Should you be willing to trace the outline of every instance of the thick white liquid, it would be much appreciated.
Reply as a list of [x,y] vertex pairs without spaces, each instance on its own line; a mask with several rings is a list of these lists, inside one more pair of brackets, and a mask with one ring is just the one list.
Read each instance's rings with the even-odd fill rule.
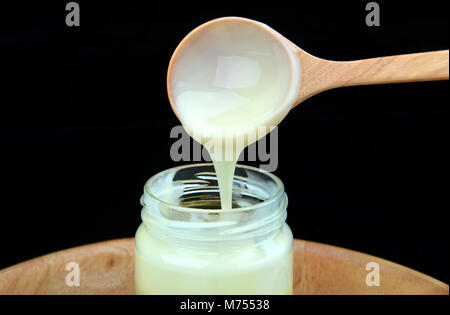
[[183,125],[189,134],[208,149],[218,177],[222,209],[230,209],[232,202],[232,188],[235,165],[241,151],[248,145],[261,138],[283,119],[295,101],[296,93],[300,87],[300,69],[298,59],[286,45],[271,34],[248,22],[235,24],[217,23],[189,38],[189,43],[177,55],[173,62],[170,86],[170,92],[176,112]]
[[[213,161],[219,185],[222,210],[232,209],[233,180],[237,158],[246,146],[261,138],[282,120],[294,104],[300,85],[300,68],[298,58],[288,45],[252,23],[243,21],[242,23],[217,23],[191,36],[188,43],[177,53],[172,65],[169,87],[169,95],[178,117],[189,134],[207,148]],[[136,294],[292,294],[292,233],[285,222],[272,236],[256,237],[227,242],[211,242],[205,247],[195,240],[185,240],[185,244],[179,244],[166,233],[149,229],[141,224],[135,236],[136,252],[135,260]],[[168,195],[163,198],[168,203],[180,194],[171,194],[172,190],[168,188]],[[245,218],[236,218],[237,222],[245,223]],[[203,236],[207,240],[215,234]]]
[[286,224],[276,236],[257,245],[254,241],[246,243],[240,241],[239,246],[229,247],[213,245],[208,249],[189,246],[174,246],[171,241],[158,238],[141,224],[136,234],[135,271],[136,294],[206,294],[210,295],[219,294],[292,294],[292,233]]
[[[277,194],[283,186],[275,180],[270,180],[268,175],[241,167],[241,171],[246,172],[246,177],[237,179],[239,183],[236,188],[238,194],[261,197],[274,196],[272,202],[255,204],[253,198],[241,198],[238,203],[241,209],[227,211],[191,209],[176,206],[186,197],[192,198],[194,191],[201,195],[208,191],[207,187],[213,187],[214,183],[210,178],[209,186],[200,178],[182,170],[173,171],[169,170],[157,175],[145,185],[144,194],[141,201],[144,206],[142,213],[142,223],[135,234],[135,281],[137,294],[292,294],[293,273],[293,237],[290,229],[284,221],[287,202],[286,194]],[[207,177],[212,175],[204,170],[211,168],[184,167],[185,170],[196,169],[196,173]],[[208,204],[208,199],[203,200]]]

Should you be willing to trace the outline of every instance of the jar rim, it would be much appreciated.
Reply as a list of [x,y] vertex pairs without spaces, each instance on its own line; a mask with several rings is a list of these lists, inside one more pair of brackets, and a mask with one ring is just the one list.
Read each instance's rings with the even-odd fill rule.
[[261,202],[253,205],[223,210],[221,209],[208,209],[189,207],[185,207],[165,201],[159,198],[152,193],[149,188],[157,179],[171,172],[178,170],[197,167],[213,166],[213,163],[197,163],[193,164],[190,164],[173,167],[160,172],[154,175],[147,180],[144,186],[144,194],[157,202],[167,206],[175,210],[183,212],[196,213],[236,213],[243,212],[266,206],[275,201],[284,193],[284,185],[280,179],[275,175],[262,169],[242,164],[236,164],[236,168],[246,169],[262,173],[272,179],[276,185],[277,189],[276,193],[269,198],[264,200]]

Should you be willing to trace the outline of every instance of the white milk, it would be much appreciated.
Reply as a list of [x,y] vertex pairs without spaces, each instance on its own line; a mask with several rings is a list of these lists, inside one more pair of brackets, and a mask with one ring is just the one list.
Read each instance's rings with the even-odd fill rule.
[[[244,20],[238,23],[215,23],[187,37],[174,54],[169,72],[168,91],[174,111],[189,134],[207,148],[213,161],[219,184],[221,208],[217,213],[196,209],[185,213],[176,206],[185,187],[171,177],[156,176],[155,183],[162,186],[146,194],[148,199],[142,212],[143,223],[137,231],[135,240],[136,250],[135,262],[136,290],[137,294],[292,294],[292,234],[285,221],[287,198],[283,192],[269,201],[258,204],[258,211],[240,212],[245,208],[232,209],[233,177],[238,156],[246,146],[261,138],[282,120],[294,104],[300,85],[300,68],[298,58],[285,40],[278,39],[252,22]],[[239,189],[248,189],[253,185],[258,188],[250,194],[267,193],[274,186],[258,175],[256,179],[246,178],[250,182],[237,184],[235,190],[237,197]],[[202,187],[202,182],[188,181],[187,185]],[[153,186],[151,179],[146,186]],[[264,230],[270,225],[270,233]],[[283,189],[280,181],[278,189]],[[199,239],[194,237],[204,235]]]
[[[248,145],[261,138],[282,120],[294,104],[300,85],[300,69],[298,57],[289,49],[287,41],[282,41],[256,26],[254,21],[250,22],[244,20],[242,23],[217,23],[191,36],[188,35],[188,43],[180,45],[172,60],[171,76],[168,84],[171,100],[178,117],[189,134],[206,147],[210,154],[217,173],[220,191],[222,209],[230,209],[232,204],[232,188],[235,165],[241,151]],[[258,127],[262,127],[266,131],[257,133]]]
[[[146,182],[141,200],[143,207],[141,214],[142,223],[135,234],[135,281],[137,294],[292,294],[293,274],[293,237],[291,231],[285,221],[286,217],[287,198],[281,181],[273,175],[245,166],[238,166],[240,177],[236,178],[235,194],[241,196],[238,200],[239,208],[228,210],[217,209],[213,210],[184,207],[182,201],[191,200],[195,196],[201,201],[211,188],[216,189],[210,166],[206,164],[184,166],[167,170],[155,175]],[[208,198],[204,198],[205,204],[208,204]],[[257,203],[256,199],[266,201]]]
[[206,294],[210,295],[219,294],[265,294],[288,295],[292,294],[292,233],[287,225],[273,238],[264,242],[263,246],[259,246],[252,243],[247,244],[243,243],[238,247],[215,246],[208,249],[199,249],[182,246],[175,246],[153,235],[141,224],[136,234],[135,271],[136,294]]

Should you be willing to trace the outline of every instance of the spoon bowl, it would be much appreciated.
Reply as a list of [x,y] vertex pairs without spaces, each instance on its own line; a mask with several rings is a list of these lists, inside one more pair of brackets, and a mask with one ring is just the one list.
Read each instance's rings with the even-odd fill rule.
[[169,67],[167,81],[169,99],[174,111],[188,131],[200,125],[204,128],[217,128],[225,127],[243,131],[247,126],[277,125],[292,107],[298,95],[300,87],[301,69],[298,56],[284,37],[266,25],[252,20],[235,17],[228,17],[210,21],[195,29],[183,39],[173,54]]

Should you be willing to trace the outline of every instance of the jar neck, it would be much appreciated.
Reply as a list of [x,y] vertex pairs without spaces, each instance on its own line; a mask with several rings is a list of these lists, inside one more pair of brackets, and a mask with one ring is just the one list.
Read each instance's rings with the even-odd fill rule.
[[287,213],[286,209],[287,205],[287,197],[284,192],[278,199],[266,204],[259,206],[250,207],[241,211],[240,209],[211,211],[207,210],[199,210],[204,212],[190,211],[186,208],[182,211],[166,206],[145,203],[141,213],[142,220],[146,228],[154,235],[172,241],[180,243],[185,243],[194,242],[198,244],[204,244],[221,242],[231,244],[235,242],[250,241],[256,241],[266,239],[279,230],[286,221]]
[[[154,176],[146,183],[141,201],[143,208],[141,212],[142,221],[149,232],[157,237],[164,238],[170,241],[194,244],[241,243],[245,241],[255,241],[268,238],[282,227],[285,222],[287,214],[287,196],[284,192],[284,188],[280,180],[272,174],[248,166],[237,166],[233,187],[233,200],[236,200],[236,206],[229,210],[223,210],[217,209],[217,205],[220,201],[215,174],[207,171],[213,170],[212,165],[204,164],[199,164],[168,170]],[[202,209],[188,206],[202,204]]]

